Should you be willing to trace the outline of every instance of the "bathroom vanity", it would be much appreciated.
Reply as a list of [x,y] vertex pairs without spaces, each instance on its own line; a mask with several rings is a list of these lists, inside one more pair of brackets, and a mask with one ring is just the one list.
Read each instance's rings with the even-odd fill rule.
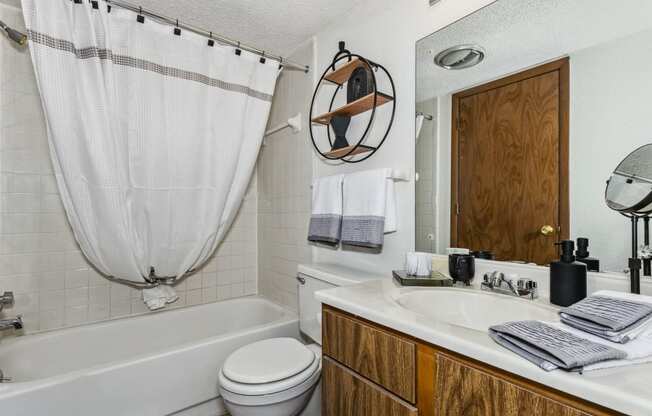
[[[323,302],[323,391],[322,412],[323,416],[348,415],[429,415],[501,415],[577,416],[582,415],[652,415],[652,403],[649,399],[649,387],[652,382],[652,366],[648,364],[582,373],[546,372],[495,344],[481,327],[494,319],[504,319],[500,314],[507,310],[512,314],[545,314],[548,306],[530,301],[483,293],[475,289],[429,289],[399,288],[390,280],[380,280],[349,287],[319,292],[316,297]],[[419,310],[403,301],[407,298],[424,304],[432,293],[441,300],[447,297],[460,304],[467,295],[468,304],[457,309],[456,313],[440,318],[429,316],[427,308]],[[453,321],[453,315],[467,316]],[[492,304],[496,313],[488,309]],[[482,297],[488,298],[484,306]],[[523,304],[522,310],[514,308]]]

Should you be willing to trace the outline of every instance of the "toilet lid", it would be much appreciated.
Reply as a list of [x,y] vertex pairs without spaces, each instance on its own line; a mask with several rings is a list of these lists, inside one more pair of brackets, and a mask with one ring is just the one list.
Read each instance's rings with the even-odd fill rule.
[[274,338],[252,343],[237,350],[227,358],[222,370],[224,376],[237,383],[254,384],[260,384],[271,383],[297,375],[307,369],[317,359],[314,352],[295,339],[291,338]]

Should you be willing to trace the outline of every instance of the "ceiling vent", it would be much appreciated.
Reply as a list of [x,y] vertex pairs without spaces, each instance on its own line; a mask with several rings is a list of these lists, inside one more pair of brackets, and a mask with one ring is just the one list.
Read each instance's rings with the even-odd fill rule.
[[477,45],[457,45],[441,52],[435,56],[434,63],[438,66],[448,70],[458,70],[472,67],[483,61],[485,56],[485,52],[483,48]]

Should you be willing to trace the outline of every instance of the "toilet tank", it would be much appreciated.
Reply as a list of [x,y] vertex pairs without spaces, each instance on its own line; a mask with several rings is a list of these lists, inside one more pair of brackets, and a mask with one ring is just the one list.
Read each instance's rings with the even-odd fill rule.
[[299,265],[297,278],[298,284],[300,330],[315,342],[321,345],[321,302],[317,301],[314,295],[318,291],[342,286],[346,286],[360,283],[366,281],[380,279],[389,277],[381,273],[375,273],[347,267],[331,264],[311,264],[309,265]]

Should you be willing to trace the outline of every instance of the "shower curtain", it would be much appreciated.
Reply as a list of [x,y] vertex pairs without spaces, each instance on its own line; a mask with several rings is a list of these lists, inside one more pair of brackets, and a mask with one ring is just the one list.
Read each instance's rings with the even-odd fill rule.
[[48,128],[48,138],[55,174],[68,218],[82,251],[97,269],[106,275],[135,282],[144,282],[152,273],[158,277],[179,277],[204,263],[212,254],[232,223],[248,185],[262,140],[278,72],[278,63],[271,60],[261,64],[258,56],[244,52],[237,56],[234,48],[215,44],[211,47],[204,38],[186,31],[176,34],[173,28],[147,18],[141,24],[136,14],[98,1],[42,0],[22,0],[34,66]]

